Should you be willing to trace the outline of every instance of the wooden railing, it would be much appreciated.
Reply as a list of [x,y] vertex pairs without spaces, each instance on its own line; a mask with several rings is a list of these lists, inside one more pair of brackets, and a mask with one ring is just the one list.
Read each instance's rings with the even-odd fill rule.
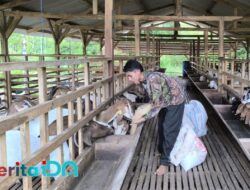
[[[84,152],[82,128],[108,105],[112,102],[114,97],[120,94],[129,87],[124,74],[122,70],[124,62],[131,57],[117,57],[113,60],[114,64],[119,64],[119,73],[112,76],[102,77],[99,81],[92,83],[90,82],[91,74],[90,64],[100,63],[105,64],[108,60],[103,57],[99,58],[88,58],[69,60],[46,61],[34,62],[21,62],[5,63],[0,65],[0,72],[3,72],[17,70],[24,71],[29,70],[36,70],[37,76],[36,80],[32,80],[37,87],[38,92],[37,96],[39,104],[30,108],[0,119],[0,166],[7,166],[7,152],[8,146],[6,143],[6,133],[18,126],[20,129],[20,142],[14,142],[21,145],[22,159],[19,163],[27,166],[34,166],[44,160],[48,160],[49,154],[57,149],[58,153],[58,157],[57,161],[60,163],[64,163],[64,156],[63,143],[67,141],[69,142],[69,147],[70,159],[74,161],[78,159]],[[79,87],[65,95],[62,95],[53,100],[47,101],[47,89],[50,82],[47,74],[49,70],[60,65],[63,69],[64,67],[73,69],[76,65],[83,71],[84,77],[84,85]],[[30,142],[30,128],[29,124],[31,120],[39,117],[40,133],[40,148],[31,155]],[[56,110],[57,118],[57,135],[53,140],[49,141],[48,130],[48,113],[54,109]],[[8,189],[18,178],[13,171],[13,175],[0,178],[0,189]],[[27,176],[23,178],[23,190],[32,189],[32,178]],[[50,185],[50,178],[48,177],[41,176],[41,188],[46,190]],[[63,129],[63,113],[62,111],[65,106],[68,111],[68,128]],[[75,150],[73,146],[73,135],[78,133],[78,154],[75,154]],[[147,61],[151,63],[155,63],[158,61],[154,61],[155,57],[137,57],[135,58],[142,62]],[[82,110],[82,97],[85,96],[85,114]],[[90,107],[90,94],[94,95],[93,108]],[[114,96],[106,89],[114,86]],[[98,97],[100,102],[99,107],[97,104]],[[78,117],[75,119],[74,114]]]
[[240,97],[242,97],[243,93],[245,87],[249,87],[250,85],[250,60],[236,59],[228,59],[222,58],[217,61],[212,64],[206,64],[208,65],[201,64],[202,62],[199,63],[191,62],[192,66],[192,68],[196,70],[200,73],[206,76],[210,79],[214,78],[212,74],[216,74],[217,76],[219,88],[220,90],[225,89],[223,90],[229,91],[234,95]]

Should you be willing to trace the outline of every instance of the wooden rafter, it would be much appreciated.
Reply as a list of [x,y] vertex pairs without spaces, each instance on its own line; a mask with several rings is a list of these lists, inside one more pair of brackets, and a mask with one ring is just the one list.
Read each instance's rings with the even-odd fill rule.
[[[221,17],[222,16],[179,16],[181,17],[175,16],[168,16],[160,15],[162,16],[146,15],[116,15],[115,18],[119,20],[132,20],[137,19],[147,21],[199,21],[219,21]],[[53,13],[49,13],[31,12],[19,11],[15,11],[9,12],[11,11],[6,11],[5,14],[9,16],[20,16],[35,17],[39,17],[59,19],[71,19],[69,20],[79,19],[102,20],[104,20],[104,15],[76,15],[64,13],[56,13],[58,14]],[[227,21],[250,21],[250,17],[249,16],[245,17],[241,16],[224,16],[224,20]]]
[[11,17],[14,19],[9,19],[8,24],[8,28],[6,30],[6,37],[9,38],[12,33],[15,29],[17,25],[20,21],[22,19],[21,15],[20,17],[13,17],[15,18]]
[[63,27],[55,22],[54,26],[52,22],[53,22],[53,21],[49,19],[47,19],[48,21],[49,26],[51,30],[52,36],[53,34],[54,39],[56,42],[56,43],[60,44],[65,37],[67,36],[70,31],[70,28],[68,27]]
[[102,15],[93,15],[77,14],[59,13],[46,13],[26,11],[7,11],[4,13],[8,16],[19,16],[36,17],[42,18],[59,19],[72,20],[76,20],[82,18],[80,19],[98,20],[103,20],[104,18],[104,16]]

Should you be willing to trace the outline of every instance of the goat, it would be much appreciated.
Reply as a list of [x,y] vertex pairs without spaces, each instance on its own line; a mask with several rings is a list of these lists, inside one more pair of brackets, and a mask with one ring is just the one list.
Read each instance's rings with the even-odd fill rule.
[[214,89],[218,89],[218,86],[216,81],[215,80],[211,80],[208,85],[209,88]]
[[131,102],[142,103],[148,103],[150,99],[148,94],[146,90],[145,89],[142,84],[137,84],[139,85],[135,85],[127,91],[128,92],[123,93],[123,96],[130,100]]
[[48,99],[49,100],[51,100],[60,95],[66,94],[70,91],[72,90],[67,86],[55,86],[51,88],[49,92]]
[[206,81],[206,77],[202,75],[201,75],[199,79],[200,82]]

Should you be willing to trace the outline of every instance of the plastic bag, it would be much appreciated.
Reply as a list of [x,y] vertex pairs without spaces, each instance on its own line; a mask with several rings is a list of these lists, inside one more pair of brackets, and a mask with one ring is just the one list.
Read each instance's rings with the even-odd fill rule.
[[183,117],[182,124],[188,123],[191,121],[193,125],[188,125],[193,128],[194,131],[197,135],[199,137],[203,136],[207,134],[207,129],[206,124],[208,117],[205,109],[201,103],[199,101],[195,100],[192,100],[188,103],[190,104],[185,104],[185,105]]
[[196,137],[192,145],[191,149],[187,155],[185,155],[184,160],[183,158],[180,164],[184,169],[186,171],[187,171],[192,168],[200,164],[205,160],[207,153],[207,151],[204,145],[201,140],[197,137]]
[[184,169],[186,171],[202,163],[205,159],[207,154],[207,150],[202,142],[197,136],[193,130],[193,129],[189,126],[193,124],[190,122],[182,125],[181,129],[178,135],[177,139],[173,148],[170,154],[170,158],[171,162],[172,163],[176,166],[181,165]]

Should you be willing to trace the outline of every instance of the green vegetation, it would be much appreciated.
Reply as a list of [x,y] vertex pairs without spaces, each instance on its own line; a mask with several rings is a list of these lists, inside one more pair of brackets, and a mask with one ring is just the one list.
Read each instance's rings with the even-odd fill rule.
[[181,76],[182,74],[182,63],[185,59],[186,60],[185,56],[179,55],[162,55],[160,59],[160,68],[166,68],[166,74],[172,76]]
[[[9,39],[9,53],[12,54],[54,54],[55,52],[55,47],[54,40],[52,37],[42,36],[36,36],[26,35],[18,33],[13,33]],[[64,39],[60,45],[60,53],[63,54],[82,54],[83,52],[82,44],[80,40],[78,40],[66,38],[67,39]],[[95,42],[90,42],[90,43],[87,47],[87,54],[90,55],[95,55],[99,54],[100,49],[99,47],[99,43]],[[20,61],[24,59],[25,58],[16,57],[12,56],[12,61]],[[37,61],[38,59],[37,57],[33,57],[30,61]]]

